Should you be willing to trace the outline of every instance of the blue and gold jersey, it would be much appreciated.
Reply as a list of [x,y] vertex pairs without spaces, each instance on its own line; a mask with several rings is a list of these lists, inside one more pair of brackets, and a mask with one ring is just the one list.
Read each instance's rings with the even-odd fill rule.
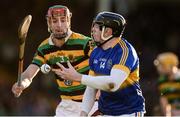
[[139,59],[135,50],[132,45],[125,40],[126,39],[121,39],[119,38],[113,45],[112,47],[106,50],[103,50],[103,49],[99,47],[95,48],[91,54],[89,64],[90,62],[90,74],[93,75],[110,75],[111,69],[120,69],[126,72],[130,73],[128,77],[119,88],[121,89],[115,92],[111,92],[101,91],[101,94],[99,100],[99,109],[103,114],[108,115],[115,115],[130,114],[136,112],[145,112],[144,98],[143,98],[139,83]]
[[[89,70],[89,55],[92,49],[89,43],[90,43],[91,38],[85,36],[81,34],[73,32],[71,35],[62,47],[58,47],[53,45],[50,38],[49,38],[45,40],[40,44],[34,57],[32,63],[37,65],[40,67],[45,63],[49,64],[52,68],[59,68],[56,64],[56,62],[59,62],[66,67],[67,67],[67,61],[70,61],[71,63],[79,73],[86,74],[88,74]],[[79,82],[73,82],[68,80],[64,80],[61,78],[57,76],[56,77],[60,92],[62,98],[64,99],[81,100],[84,93],[86,87]]]

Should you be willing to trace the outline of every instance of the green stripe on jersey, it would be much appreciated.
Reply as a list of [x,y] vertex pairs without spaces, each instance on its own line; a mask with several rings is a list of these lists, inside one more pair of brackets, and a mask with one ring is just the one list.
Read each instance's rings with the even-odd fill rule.
[[37,59],[33,59],[32,62],[33,63],[39,66],[40,66],[44,63],[43,62]]
[[86,88],[86,86],[81,84],[82,85],[68,87],[59,87],[59,90],[63,92],[73,92],[78,90],[82,90]]
[[42,45],[38,48],[40,52],[41,51],[44,49],[48,49],[52,46],[47,43],[43,45]]
[[82,73],[87,71],[91,68],[88,66],[85,67],[80,69],[76,72]]
[[83,46],[84,49],[87,43],[88,43],[89,39],[70,39],[67,41],[67,45],[78,45],[76,44],[80,45],[84,45]]
[[168,80],[167,76],[161,75],[158,80],[158,84],[162,84],[163,83],[168,82]]
[[77,56],[79,57],[75,57],[73,61],[77,61],[81,60],[84,56]]
[[50,64],[54,65],[54,63],[55,65],[57,61],[58,62],[63,63],[68,61],[69,59],[68,58],[64,56],[59,56],[61,57],[56,57],[49,59]]

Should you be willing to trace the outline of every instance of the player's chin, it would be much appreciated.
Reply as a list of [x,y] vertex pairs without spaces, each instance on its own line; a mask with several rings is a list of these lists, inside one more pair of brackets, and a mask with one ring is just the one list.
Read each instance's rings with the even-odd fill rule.
[[66,37],[66,34],[64,33],[54,33],[53,36],[58,39],[62,39]]
[[100,41],[100,36],[98,35],[93,35],[94,40],[98,42]]

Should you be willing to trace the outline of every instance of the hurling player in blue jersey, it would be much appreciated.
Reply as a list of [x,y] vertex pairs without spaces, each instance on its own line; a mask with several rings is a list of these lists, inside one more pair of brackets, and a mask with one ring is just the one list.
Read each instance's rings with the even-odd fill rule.
[[97,46],[91,53],[89,63],[90,67],[90,71],[89,75],[82,75],[75,71],[69,61],[68,64],[69,68],[65,68],[62,64],[58,63],[57,64],[61,69],[53,69],[54,72],[62,78],[75,81],[79,81],[83,84],[87,86],[83,99],[81,115],[87,115],[90,111],[94,103],[97,90],[100,90],[100,96],[98,102],[98,112],[102,115],[119,116],[123,115],[132,116],[144,116],[145,110],[145,101],[142,95],[142,92],[139,83],[139,59],[137,55],[136,51],[132,45],[128,41],[123,38],[121,38],[125,27],[126,23],[125,19],[119,14],[114,13],[110,12],[100,12],[96,17],[93,22],[91,32],[92,30],[92,36]]

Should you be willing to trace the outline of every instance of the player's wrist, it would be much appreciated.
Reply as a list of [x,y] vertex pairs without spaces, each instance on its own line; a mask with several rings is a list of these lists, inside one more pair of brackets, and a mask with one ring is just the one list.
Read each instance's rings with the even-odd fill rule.
[[82,75],[81,80],[81,84],[84,84],[85,86],[86,82],[86,78],[84,78],[88,75]]
[[80,83],[82,79],[82,74],[78,73],[78,79],[77,79]]
[[[72,73],[70,77],[69,75],[69,78],[75,81],[80,82],[81,82],[82,76],[83,75],[77,72],[73,73]],[[68,76],[67,75],[67,77],[68,77]]]

